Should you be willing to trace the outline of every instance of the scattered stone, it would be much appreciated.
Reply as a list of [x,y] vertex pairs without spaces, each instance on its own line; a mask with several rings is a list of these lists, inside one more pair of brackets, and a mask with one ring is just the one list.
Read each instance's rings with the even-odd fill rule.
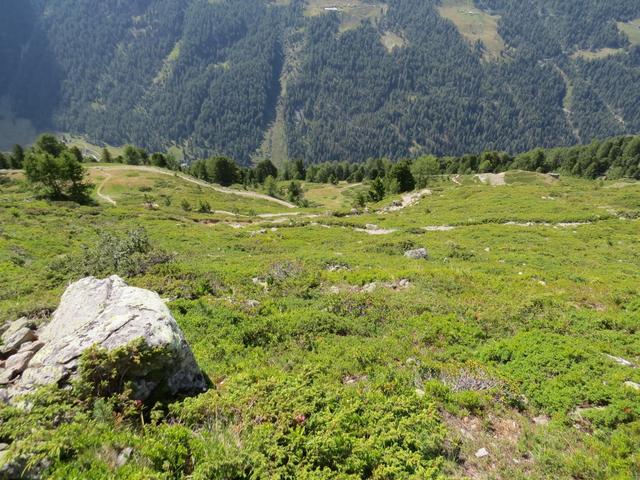
[[67,380],[71,374],[71,371],[60,365],[47,365],[34,369],[27,369],[22,375],[20,383],[25,386],[36,386],[52,384],[60,384]]
[[455,229],[455,227],[453,226],[445,225],[441,225],[439,226],[430,226],[422,227],[422,229],[428,232],[445,231],[450,231]]
[[477,450],[475,454],[476,458],[483,458],[489,456],[489,453],[487,449],[483,447],[478,450]]
[[393,233],[397,231],[396,229],[371,229],[367,228],[367,229],[356,228],[355,231],[366,233],[370,235],[385,235]]
[[378,285],[377,282],[373,282],[366,284],[362,287],[361,286],[360,292],[365,293],[373,293],[376,289]]
[[[0,385],[6,385],[10,383],[15,376],[15,373],[11,370],[4,369],[0,374]],[[3,389],[2,393],[7,393]],[[3,401],[4,399],[4,394],[2,397]]]
[[26,317],[22,317],[22,318],[10,323],[5,324],[1,329],[3,332],[1,337],[2,339],[2,343],[6,344],[8,339],[15,333],[19,330],[23,328],[28,328],[34,330],[36,327],[35,323],[31,320],[27,319]]
[[635,382],[630,381],[626,381],[625,383],[624,381],[624,386],[636,390],[640,390],[640,384]]
[[330,272],[343,271],[350,270],[349,266],[345,264],[331,264],[326,267],[326,270]]
[[384,287],[389,288],[395,290],[403,290],[408,288],[411,286],[411,282],[407,279],[399,279],[401,280],[385,283]]
[[42,459],[34,464],[30,464],[31,459],[23,455],[12,459],[9,462],[9,451],[5,450],[5,451],[0,452],[0,479],[38,480],[43,478],[43,472],[51,466],[51,460],[47,459]]
[[611,360],[612,360],[620,365],[631,368],[637,368],[637,366],[633,363],[632,362],[621,357],[614,356],[609,354],[604,354],[605,356]]
[[6,371],[12,371],[14,375],[22,373],[27,367],[30,361],[36,353],[35,351],[31,351],[27,350],[27,351],[20,352],[12,356],[6,361],[5,366]]
[[19,329],[5,339],[4,339],[2,347],[0,350],[0,354],[5,358],[17,352],[21,345],[27,342],[31,342],[37,340],[37,338],[33,330],[25,326]]
[[3,451],[8,449],[9,448],[9,444],[5,443],[0,443],[0,451]]
[[414,205],[420,201],[424,196],[432,195],[432,191],[426,188],[419,191],[407,193],[402,195],[401,200],[394,200],[390,205],[383,208],[380,212],[382,213],[395,212]]
[[[13,386],[17,390],[29,391],[40,385],[56,383],[60,384],[76,374],[79,358],[86,349],[95,345],[110,350],[122,347],[141,339],[145,345],[162,349],[166,355],[165,361],[147,365],[136,365],[131,371],[135,399],[144,400],[160,389],[170,395],[187,394],[203,391],[206,386],[205,380],[182,333],[165,304],[155,292],[129,286],[119,277],[113,276],[103,280],[92,277],[85,278],[69,286],[63,295],[59,306],[49,323],[39,330],[38,338],[45,345],[35,351],[36,344],[30,345],[30,349],[10,358],[7,363],[14,361],[18,369],[27,366],[22,375],[16,378]],[[23,343],[36,341],[35,333],[28,329],[29,334],[21,329],[13,335]]]
[[409,250],[404,253],[404,256],[411,259],[427,259],[428,257],[428,251],[424,248],[419,248],[417,249]]
[[119,453],[117,457],[115,462],[117,467],[121,467],[125,465],[127,463],[133,452],[133,449],[130,447],[126,447]]
[[25,351],[34,352],[34,353],[40,350],[44,345],[44,343],[40,341],[31,341],[33,342],[29,342],[22,344],[20,348],[18,353],[25,352]]
[[381,283],[382,282],[371,282],[361,286],[350,285],[346,286],[341,286],[333,285],[329,287],[329,292],[333,294],[338,294],[344,291],[352,293],[373,293],[376,289],[381,288],[396,290],[403,290],[408,288],[411,286],[411,282],[407,278],[394,281]]
[[253,284],[263,287],[266,290],[268,288],[268,284],[263,278],[259,277],[253,277],[252,280]]
[[544,415],[541,415],[537,416],[532,419],[535,424],[538,425],[543,426],[548,424],[550,420],[548,416]]
[[350,385],[350,384],[354,384],[361,381],[367,380],[367,375],[346,375],[342,380],[343,384]]
[[259,301],[250,299],[245,302],[245,306],[249,307],[250,308],[256,308],[260,306],[260,302]]

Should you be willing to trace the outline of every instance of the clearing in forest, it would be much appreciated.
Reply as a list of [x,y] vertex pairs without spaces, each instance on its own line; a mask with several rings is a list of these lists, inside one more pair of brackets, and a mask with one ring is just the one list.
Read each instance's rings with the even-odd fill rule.
[[441,16],[453,22],[456,26],[463,37],[471,44],[475,44],[478,40],[482,42],[485,48],[484,55],[484,60],[495,60],[500,59],[503,52],[506,48],[506,44],[498,32],[498,22],[501,16],[491,15],[475,7],[471,1],[465,0],[443,0],[438,10]]
[[627,36],[629,40],[632,45],[636,45],[640,44],[640,18],[627,22],[618,22],[618,27],[620,31],[624,32]]
[[390,54],[394,49],[399,48],[406,46],[406,42],[404,38],[397,34],[391,31],[386,30],[381,36],[381,41],[387,50]]
[[336,13],[340,15],[341,21],[340,32],[358,28],[363,21],[369,20],[375,23],[386,13],[388,6],[382,3],[365,3],[360,0],[308,0],[305,12],[305,16],[315,16],[327,13]]

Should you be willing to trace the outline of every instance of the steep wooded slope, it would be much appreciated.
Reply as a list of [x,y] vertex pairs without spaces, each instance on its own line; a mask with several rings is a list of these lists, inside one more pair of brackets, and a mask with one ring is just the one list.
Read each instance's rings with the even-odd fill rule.
[[[385,3],[308,0],[267,2],[263,0],[134,0],[7,1],[0,23],[0,97],[5,97],[16,116],[30,119],[38,128],[85,134],[94,140],[115,144],[133,143],[155,149],[177,146],[192,158],[221,152],[248,164],[259,149],[262,155],[287,156],[311,161],[334,160],[361,161],[369,157],[386,156],[394,158],[420,153],[457,154],[489,148],[522,151],[537,146],[567,145],[595,137],[640,132],[640,46],[640,29],[633,19],[640,18],[640,3],[630,0],[603,3],[592,0],[538,0],[524,4],[514,0],[478,0],[475,5],[465,0],[389,0]],[[267,132],[280,132],[278,152],[263,141]]]

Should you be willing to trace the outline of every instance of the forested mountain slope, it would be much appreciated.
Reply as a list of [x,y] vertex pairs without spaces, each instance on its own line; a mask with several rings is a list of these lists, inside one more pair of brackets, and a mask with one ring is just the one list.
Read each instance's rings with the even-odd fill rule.
[[426,153],[455,155],[487,149],[525,151],[537,145],[552,146],[588,142],[591,138],[640,132],[640,4],[634,0],[603,2],[592,0],[537,0],[530,2],[511,0],[388,0],[384,3],[360,0],[214,0],[57,0],[6,0],[0,22],[0,91],[17,117],[30,119],[38,128],[86,135],[94,141],[115,144],[133,143],[157,150],[176,146],[192,158],[218,153],[229,155],[246,164],[258,156],[301,158],[312,162],[336,160],[362,161],[369,157],[400,157]]

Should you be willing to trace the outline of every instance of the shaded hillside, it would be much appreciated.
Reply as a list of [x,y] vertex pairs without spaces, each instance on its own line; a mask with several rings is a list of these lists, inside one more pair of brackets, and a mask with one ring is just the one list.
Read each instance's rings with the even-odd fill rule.
[[[429,153],[453,155],[490,148],[518,152],[538,146],[566,145],[603,136],[640,132],[639,65],[640,3],[630,0],[612,2],[537,0],[530,7],[514,0],[441,0],[336,1],[192,0],[111,0],[9,1],[0,23],[0,60],[5,67],[0,74],[0,96],[6,96],[16,116],[29,119],[39,128],[86,135],[90,140],[117,145],[133,143],[152,149],[178,148],[191,158],[223,153],[248,164],[259,149],[261,156],[282,155],[314,162],[329,160],[362,161],[369,157],[400,157]],[[278,131],[277,148],[264,140]]]

